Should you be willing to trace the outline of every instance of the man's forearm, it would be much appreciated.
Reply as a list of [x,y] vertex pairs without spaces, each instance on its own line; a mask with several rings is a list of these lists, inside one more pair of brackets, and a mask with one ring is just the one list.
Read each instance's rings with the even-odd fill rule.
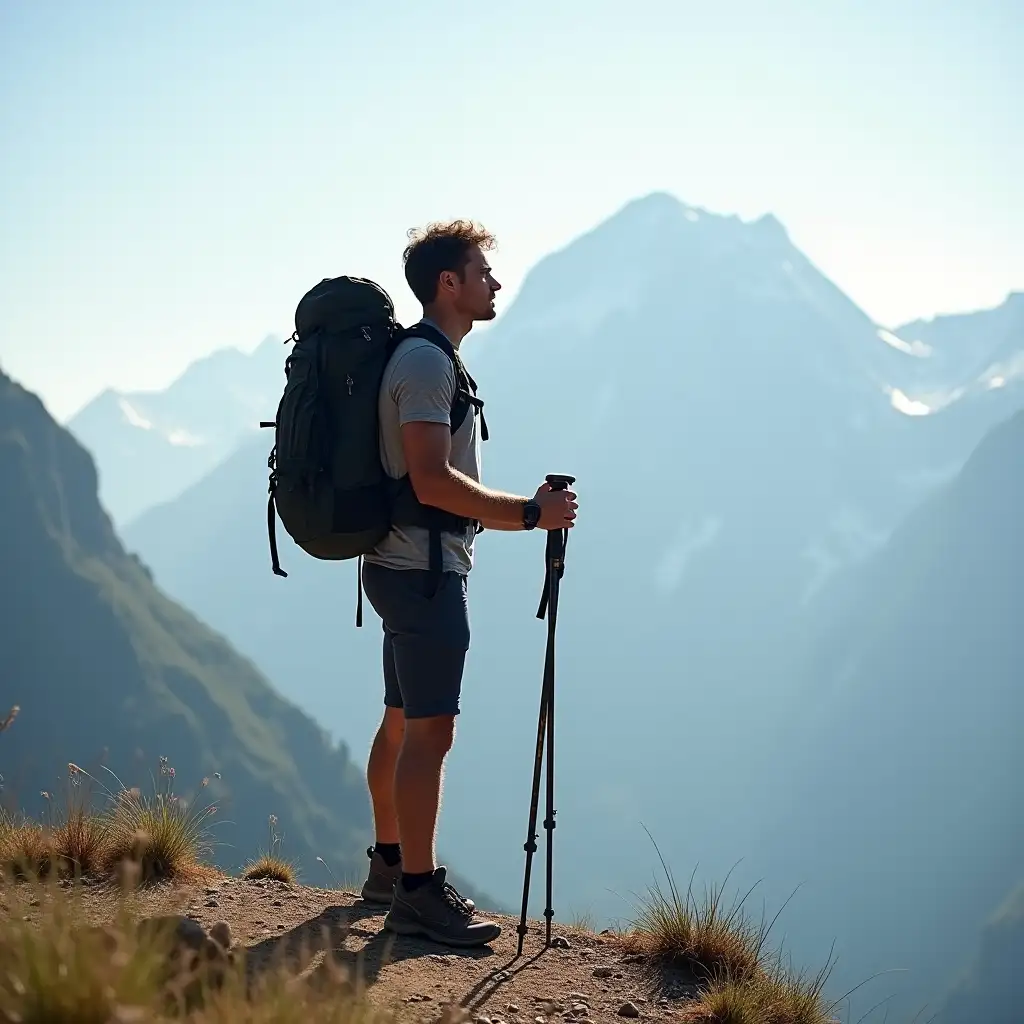
[[440,508],[453,514],[481,521],[487,528],[511,530],[522,527],[523,504],[528,498],[487,488],[447,464],[444,469],[427,478],[413,481],[413,485],[419,500],[425,504]]

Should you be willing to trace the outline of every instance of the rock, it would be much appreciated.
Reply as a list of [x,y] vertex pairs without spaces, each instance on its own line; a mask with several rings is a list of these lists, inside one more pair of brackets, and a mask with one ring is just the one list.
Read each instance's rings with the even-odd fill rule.
[[222,920],[217,922],[210,928],[209,933],[212,938],[225,950],[231,949],[233,944],[233,938],[231,928],[228,922]]
[[215,898],[207,899],[204,905],[209,908],[214,908],[219,907],[219,903]]
[[636,1005],[632,1002],[626,1002],[618,1009],[618,1015],[623,1017],[636,1018],[640,1016],[640,1012]]
[[572,1007],[572,1012],[577,1014],[581,1013],[586,1014],[589,1012],[589,1007],[586,1003],[580,1002],[576,1002]]
[[614,972],[612,968],[607,966],[601,966],[594,969],[592,973],[594,978],[603,979],[609,978],[613,976]]
[[511,1003],[506,1006],[506,1012],[510,1014],[518,1014],[520,1011],[520,1006]]

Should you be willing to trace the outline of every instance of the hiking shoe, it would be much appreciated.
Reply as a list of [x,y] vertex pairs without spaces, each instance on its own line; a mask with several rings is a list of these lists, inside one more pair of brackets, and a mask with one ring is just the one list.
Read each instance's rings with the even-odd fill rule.
[[461,947],[479,946],[494,940],[501,934],[500,925],[476,915],[474,905],[459,894],[455,888],[446,881],[446,869],[442,866],[435,869],[432,879],[426,884],[411,892],[406,890],[400,880],[395,887],[392,904],[384,922],[384,928],[400,935],[422,935],[446,945]]
[[[402,875],[402,862],[400,861],[394,866],[389,866],[375,849],[372,847],[367,849],[367,855],[370,859],[370,866],[368,874],[361,891],[361,897],[366,902],[391,906],[396,883]],[[461,897],[472,912],[475,908],[475,903],[471,898]]]
[[370,859],[370,865],[367,877],[362,887],[361,894],[363,900],[372,903],[390,905],[394,894],[395,884],[402,874],[402,865],[400,860],[395,866],[389,866],[375,849],[372,847],[367,850],[367,854]]

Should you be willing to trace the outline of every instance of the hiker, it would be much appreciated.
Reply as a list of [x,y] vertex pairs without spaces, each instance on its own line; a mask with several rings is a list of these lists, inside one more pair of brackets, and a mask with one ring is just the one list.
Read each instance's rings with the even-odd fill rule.
[[[363,559],[362,582],[367,598],[383,622],[384,717],[372,744],[367,771],[376,836],[362,895],[365,900],[390,905],[384,928],[400,934],[420,934],[452,946],[476,946],[496,939],[501,926],[476,914],[473,902],[462,897],[446,879],[445,866],[436,866],[434,844],[444,758],[452,745],[470,633],[466,587],[474,556],[474,540],[479,530],[551,530],[573,527],[577,507],[576,494],[543,484],[531,498],[489,489],[480,483],[479,441],[486,439],[486,425],[474,386],[457,353],[475,322],[495,319],[495,297],[500,287],[484,254],[494,248],[494,237],[475,224],[460,220],[412,232],[403,256],[406,279],[424,315],[394,351],[384,371],[378,399],[381,461],[392,480],[407,477],[417,501],[429,509],[432,528],[396,525]],[[462,399],[464,417],[454,430],[453,412]]]

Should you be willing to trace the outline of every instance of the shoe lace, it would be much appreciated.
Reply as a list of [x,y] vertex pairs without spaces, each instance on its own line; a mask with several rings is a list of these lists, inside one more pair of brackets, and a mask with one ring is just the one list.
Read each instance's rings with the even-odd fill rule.
[[455,887],[446,881],[443,885],[442,890],[443,895],[447,902],[459,913],[467,917],[472,917],[472,912],[465,900],[458,892]]

